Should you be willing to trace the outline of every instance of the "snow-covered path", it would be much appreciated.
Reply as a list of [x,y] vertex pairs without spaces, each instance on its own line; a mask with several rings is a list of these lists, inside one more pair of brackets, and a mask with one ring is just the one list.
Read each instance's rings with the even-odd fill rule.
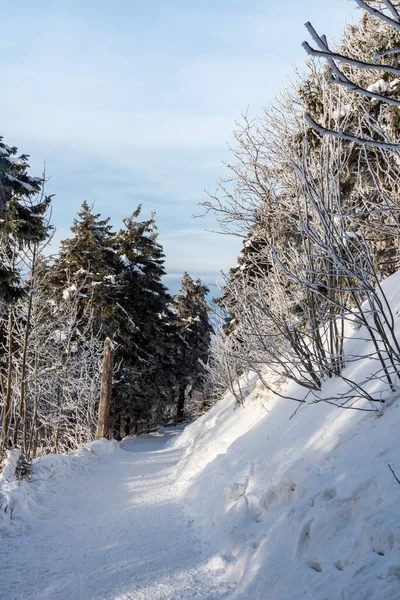
[[168,434],[159,436],[143,436],[126,440],[121,449],[95,461],[88,469],[75,471],[70,477],[49,479],[41,490],[42,496],[40,504],[35,507],[32,523],[23,533],[8,536],[0,558],[0,600],[118,600],[193,600],[200,599],[215,600],[228,597],[229,592],[206,565],[210,557],[202,554],[199,543],[174,493],[173,471],[181,452],[167,446]]

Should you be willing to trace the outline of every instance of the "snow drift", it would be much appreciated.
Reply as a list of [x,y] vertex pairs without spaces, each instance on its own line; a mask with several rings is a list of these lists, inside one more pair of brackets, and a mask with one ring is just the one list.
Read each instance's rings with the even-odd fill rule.
[[[381,390],[386,405],[376,414],[342,409],[325,403],[301,404],[273,396],[254,375],[248,377],[245,407],[238,407],[229,393],[208,413],[187,428],[173,446],[186,449],[177,471],[177,483],[186,503],[186,509],[198,527],[204,543],[213,546],[214,559],[210,565],[218,575],[236,584],[230,598],[241,600],[331,600],[400,599],[400,486],[394,475],[400,476],[400,396],[386,392],[381,383],[373,383],[375,394]],[[400,278],[398,273],[385,281],[384,288],[397,320],[400,306],[399,288]],[[346,367],[348,377],[360,382],[371,369],[370,361],[364,359]],[[354,333],[347,345],[368,357],[368,342],[355,340],[363,337],[363,331]],[[337,378],[324,384],[320,395],[325,398],[334,397],[341,383]],[[300,397],[303,392],[293,384],[286,384],[286,390],[291,396]]]
[[118,448],[117,442],[102,439],[93,442],[78,450],[59,455],[48,455],[33,460],[30,480],[17,480],[15,472],[19,454],[18,450],[9,451],[5,464],[0,475],[0,537],[9,534],[16,534],[18,530],[22,530],[29,526],[31,511],[35,510],[38,499],[42,493],[46,494],[46,489],[50,480],[64,479],[73,476],[76,471],[88,470],[95,461],[110,454]]

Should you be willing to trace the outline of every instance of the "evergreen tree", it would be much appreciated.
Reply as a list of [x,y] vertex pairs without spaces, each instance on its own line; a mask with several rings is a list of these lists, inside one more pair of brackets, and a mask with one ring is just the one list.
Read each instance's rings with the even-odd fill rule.
[[[116,436],[138,428],[139,424],[161,422],[171,416],[178,392],[184,398],[185,390],[200,389],[203,369],[198,359],[206,360],[211,328],[208,319],[208,309],[205,299],[208,290],[199,280],[195,282],[185,273],[181,295],[177,297],[176,307],[162,280],[165,274],[163,249],[159,243],[154,214],[147,219],[140,221],[141,206],[128,218],[124,219],[124,227],[116,235],[112,231],[108,220],[94,214],[86,202],[82,207],[72,227],[73,238],[61,242],[60,254],[48,269],[47,292],[61,307],[71,294],[77,294],[79,301],[79,318],[91,319],[95,334],[108,335],[116,342],[116,368],[112,405],[112,419]],[[178,415],[182,416],[183,404]]]
[[126,419],[137,427],[138,421],[161,418],[171,403],[174,393],[174,349],[176,345],[176,332],[173,325],[174,316],[170,308],[172,299],[161,279],[165,275],[163,250],[159,242],[153,213],[149,219],[142,221],[138,220],[141,210],[141,205],[131,216],[123,221],[125,226],[116,236],[115,248],[121,262],[121,269],[117,279],[118,295],[119,327],[116,338],[119,345],[118,355],[122,361],[121,371],[117,378],[116,394],[118,398],[115,414],[123,414]]
[[115,307],[116,277],[119,267],[119,262],[113,247],[115,237],[108,219],[101,219],[99,214],[94,214],[87,202],[83,202],[78,218],[74,220],[71,229],[74,236],[61,242],[59,255],[49,269],[49,276],[48,280],[49,292],[60,302],[68,297],[71,291],[79,290],[80,300],[80,313],[89,317],[88,310],[94,317],[94,325],[97,331],[102,331],[105,336],[113,336],[117,327],[115,320]]
[[9,303],[19,297],[22,291],[18,263],[18,252],[29,243],[38,243],[44,240],[49,233],[49,228],[45,218],[45,214],[51,201],[51,197],[45,197],[42,193],[44,178],[32,177],[28,175],[28,155],[21,155],[17,158],[17,148],[8,146],[2,142],[2,137],[0,137],[0,277],[0,300]]
[[209,308],[205,299],[209,291],[198,278],[195,282],[186,271],[183,276],[180,292],[175,299],[175,311],[178,318],[178,328],[181,339],[179,351],[179,390],[177,408],[177,419],[182,420],[184,415],[185,395],[187,391],[191,393],[202,388],[202,382],[204,374],[204,368],[202,364],[207,362],[212,327],[209,321]]

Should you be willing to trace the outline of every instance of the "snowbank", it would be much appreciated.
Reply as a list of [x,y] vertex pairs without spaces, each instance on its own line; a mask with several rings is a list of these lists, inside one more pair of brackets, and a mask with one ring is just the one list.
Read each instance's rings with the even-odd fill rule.
[[[387,406],[377,414],[341,409],[325,403],[302,404],[273,397],[254,376],[249,383],[249,394],[244,408],[237,407],[230,393],[208,413],[187,428],[173,446],[186,449],[177,469],[179,490],[205,544],[213,546],[214,558],[209,565],[218,575],[237,585],[229,598],[240,600],[333,600],[400,600],[400,486],[389,467],[400,478],[400,405],[398,396],[387,397]],[[399,310],[399,274],[384,284],[397,319]],[[372,367],[367,360],[347,366],[347,374],[362,378]],[[325,398],[334,395],[341,382],[332,379],[321,392]],[[297,397],[301,392],[292,384],[287,391]],[[349,340],[349,347],[360,346],[360,340]]]
[[29,526],[31,512],[41,496],[48,493],[48,485],[49,479],[57,480],[72,476],[75,471],[89,469],[95,461],[115,451],[118,447],[117,442],[102,439],[93,442],[80,449],[65,454],[44,456],[33,461],[30,481],[22,480],[18,481],[15,475],[15,469],[19,456],[19,450],[13,450],[9,452],[4,466],[0,475],[0,537],[16,530],[24,529]]

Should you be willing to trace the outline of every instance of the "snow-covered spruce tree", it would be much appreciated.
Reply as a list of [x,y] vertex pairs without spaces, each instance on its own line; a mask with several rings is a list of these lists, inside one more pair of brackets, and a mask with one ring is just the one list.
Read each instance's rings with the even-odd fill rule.
[[124,222],[124,228],[117,233],[112,231],[109,221],[93,213],[90,207],[85,202],[72,228],[73,238],[61,242],[60,253],[48,270],[46,284],[49,296],[60,305],[79,289],[78,297],[79,317],[92,323],[93,335],[110,336],[116,344],[115,375],[111,413],[112,424],[116,438],[143,425],[162,422],[170,413],[176,394],[176,378],[175,371],[177,340],[176,318],[170,308],[171,298],[162,282],[165,273],[163,249],[158,241],[154,215],[144,221],[139,218],[141,206]]
[[115,278],[119,268],[119,262],[113,247],[114,241],[114,235],[108,218],[103,220],[99,214],[94,214],[92,208],[84,201],[71,229],[73,236],[68,239],[61,241],[59,254],[49,268],[46,284],[48,288],[49,297],[59,301],[68,297],[69,293],[80,290],[80,297],[79,308],[81,317],[93,318],[93,324],[96,332],[101,332],[104,337],[114,335],[117,325],[115,316],[116,306],[115,300],[116,290]]
[[1,246],[0,269],[0,300],[7,303],[20,296],[20,271],[18,267],[18,251],[29,243],[37,243],[45,239],[48,234],[48,224],[45,215],[52,198],[44,196],[43,189],[44,177],[31,177],[28,173],[28,155],[17,156],[17,148],[6,146],[0,136],[0,242]]
[[209,308],[205,299],[209,290],[198,278],[195,282],[186,271],[183,276],[180,292],[175,298],[174,310],[178,318],[178,329],[180,336],[178,370],[179,391],[176,416],[178,421],[183,420],[184,414],[186,394],[192,395],[196,392],[200,392],[203,388],[203,380],[208,356],[212,327],[209,320]]
[[120,325],[121,313],[118,304],[118,291],[117,278],[122,266],[114,247],[115,243],[115,236],[108,219],[102,219],[100,214],[96,214],[87,202],[83,202],[81,209],[71,228],[72,238],[61,241],[59,255],[46,267],[43,284],[49,303],[55,302],[54,314],[60,315],[64,313],[71,297],[77,312],[75,319],[79,324],[79,330],[84,333],[85,344],[90,345],[93,339],[103,340],[107,337],[114,339]]
[[265,233],[261,217],[256,210],[256,214],[253,224],[249,226],[249,230],[246,238],[244,239],[242,248],[237,260],[237,265],[229,270],[229,272],[225,277],[226,283],[221,290],[221,295],[213,300],[213,303],[225,312],[225,322],[223,328],[223,332],[228,335],[234,331],[239,324],[240,320],[240,311],[237,307],[234,294],[230,293],[229,287],[229,283],[242,278],[245,273],[248,277],[248,281],[252,281],[252,277],[259,269],[268,271],[270,266],[258,260],[266,244]]
[[165,274],[163,249],[159,243],[154,214],[148,219],[142,221],[138,219],[141,211],[140,205],[129,218],[124,219],[124,228],[119,231],[115,238],[114,247],[121,264],[117,278],[116,313],[118,317],[118,327],[115,337],[117,344],[117,361],[121,362],[114,389],[113,416],[116,435],[120,435],[122,420],[124,432],[136,431],[141,423],[160,423],[167,415],[174,401],[176,384],[174,364],[176,359],[177,332],[174,323],[175,319],[170,307],[172,299],[161,280]]

